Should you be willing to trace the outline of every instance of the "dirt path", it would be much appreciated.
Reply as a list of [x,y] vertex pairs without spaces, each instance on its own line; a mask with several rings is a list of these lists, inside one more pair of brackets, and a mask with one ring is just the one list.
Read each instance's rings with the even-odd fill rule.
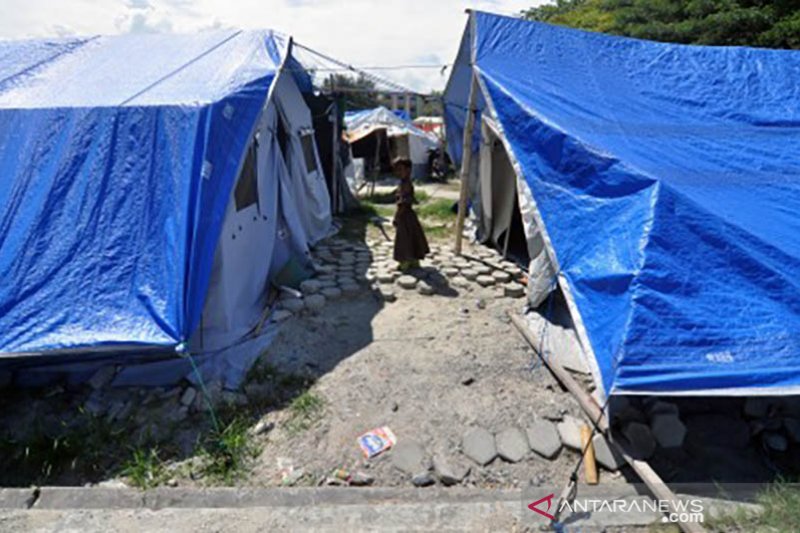
[[[309,427],[298,432],[288,421],[295,415],[290,407],[270,414],[277,427],[263,439],[263,451],[249,481],[257,485],[285,484],[287,467],[303,473],[293,478],[297,484],[319,484],[337,468],[369,473],[378,485],[408,485],[411,477],[392,465],[392,450],[371,460],[364,459],[355,439],[372,428],[388,425],[401,443],[408,440],[419,443],[428,457],[441,456],[470,466],[470,472],[463,484],[504,488],[565,481],[578,456],[565,448],[555,460],[547,460],[529,452],[518,464],[497,459],[484,468],[466,459],[461,452],[462,434],[478,425],[495,433],[511,427],[527,428],[534,419],[579,413],[576,403],[533,358],[533,354],[510,323],[505,313],[522,307],[524,299],[504,298],[502,289],[470,283],[456,288],[442,275],[437,295],[423,296],[415,290],[394,289],[399,300],[385,304],[375,290],[364,290],[356,296],[331,302],[318,314],[297,317],[288,322],[263,359],[273,370],[285,374],[309,376],[317,381],[305,394],[323,403]],[[430,275],[438,275],[443,265],[429,267]]]

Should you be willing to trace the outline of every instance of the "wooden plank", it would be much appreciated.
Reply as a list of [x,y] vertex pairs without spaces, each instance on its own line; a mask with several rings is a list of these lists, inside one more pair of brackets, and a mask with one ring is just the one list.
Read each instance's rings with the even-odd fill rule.
[[[538,343],[529,330],[525,321],[515,313],[509,311],[508,315],[514,325],[547,367],[554,375],[576,399],[581,407],[587,415],[597,426],[599,430],[605,433],[608,431],[608,420],[604,413],[593,397],[586,392],[569,372],[556,361],[551,358],[545,358],[537,349]],[[658,500],[669,501],[674,512],[680,513],[680,509],[675,502],[679,500],[675,495],[646,461],[634,459],[614,441],[607,439],[609,446],[617,450]],[[680,522],[676,524],[686,533],[702,533],[706,530],[700,524],[694,523]]]

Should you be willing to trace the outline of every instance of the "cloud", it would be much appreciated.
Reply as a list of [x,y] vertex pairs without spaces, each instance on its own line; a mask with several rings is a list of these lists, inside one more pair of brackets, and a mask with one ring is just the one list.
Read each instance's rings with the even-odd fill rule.
[[144,13],[136,13],[131,18],[127,31],[131,33],[168,33],[172,31],[172,25],[169,20],[164,19],[158,20],[153,20]]
[[[205,0],[60,0],[1,0],[3,16],[0,20],[0,38],[16,38],[65,34],[99,34],[134,32],[191,32],[220,27],[271,28],[292,36],[300,43],[355,65],[380,66],[426,63],[452,63],[466,22],[465,8],[472,8],[508,14],[515,14],[544,0],[347,0]],[[445,87],[446,76],[441,76],[438,69],[379,71],[380,75],[424,92]]]

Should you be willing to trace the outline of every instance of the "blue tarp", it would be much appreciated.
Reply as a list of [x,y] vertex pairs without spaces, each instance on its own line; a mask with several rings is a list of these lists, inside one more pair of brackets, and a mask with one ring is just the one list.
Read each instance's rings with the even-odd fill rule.
[[[485,94],[540,212],[558,264],[586,330],[606,393],[642,392],[663,393],[796,393],[800,391],[800,80],[800,52],[745,48],[673,45],[597,34],[475,12],[473,26],[467,29]],[[464,113],[449,106],[447,128],[460,143]],[[464,83],[449,84],[447,102],[464,101]]]
[[174,346],[186,342],[199,324],[224,213],[242,156],[288,47],[286,38],[268,31],[231,31],[186,35],[133,35],[45,41],[0,42],[0,355],[91,347]]

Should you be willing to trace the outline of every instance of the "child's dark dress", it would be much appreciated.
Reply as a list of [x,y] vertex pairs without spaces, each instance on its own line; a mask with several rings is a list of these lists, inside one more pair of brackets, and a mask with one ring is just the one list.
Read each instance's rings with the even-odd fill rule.
[[396,194],[397,208],[393,222],[396,229],[396,233],[394,245],[394,259],[399,262],[409,262],[423,259],[430,250],[426,237],[417,216],[412,207],[414,200],[414,187],[410,180],[402,180]]

